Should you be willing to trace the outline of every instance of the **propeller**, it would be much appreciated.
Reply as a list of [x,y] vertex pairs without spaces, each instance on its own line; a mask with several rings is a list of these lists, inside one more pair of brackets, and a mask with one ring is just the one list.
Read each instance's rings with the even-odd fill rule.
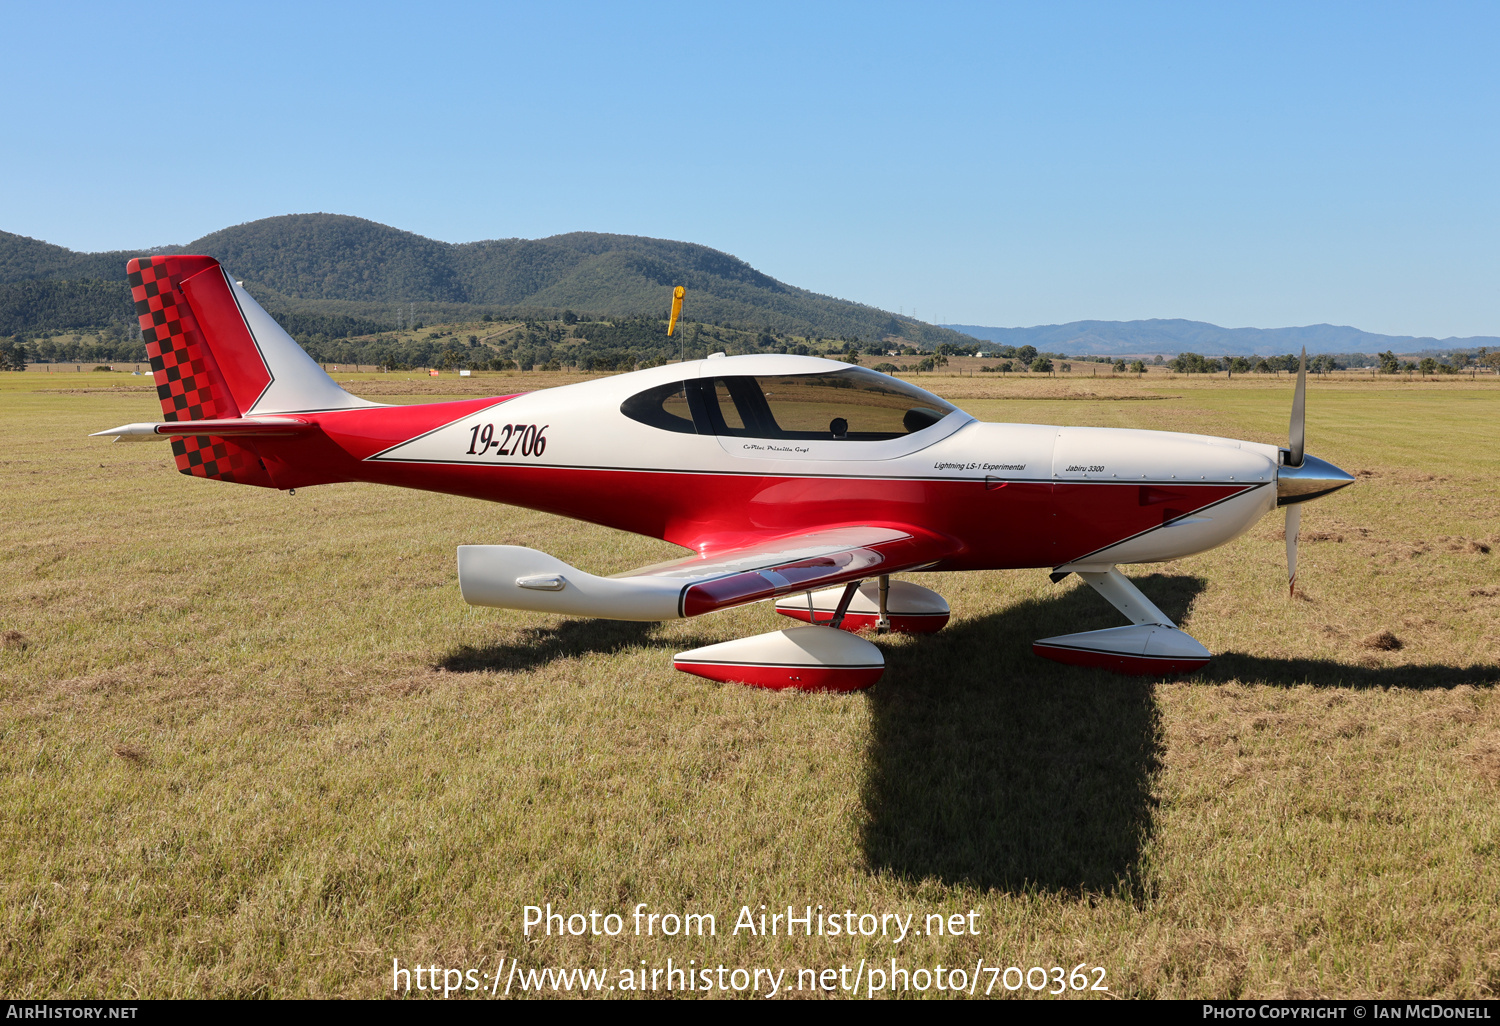
[[[1299,468],[1303,465],[1305,452],[1305,419],[1306,353],[1305,346],[1302,351],[1291,414],[1289,432],[1289,451],[1285,462],[1288,467]],[[1301,503],[1287,505],[1285,535],[1288,568],[1289,598],[1294,597],[1301,512]]]
[[1289,428],[1289,444],[1277,473],[1277,504],[1287,508],[1285,534],[1288,569],[1289,598],[1295,597],[1298,548],[1302,503],[1329,494],[1353,483],[1354,477],[1330,463],[1305,453],[1305,402],[1307,361],[1304,347],[1301,357]]
[[1301,504],[1287,505],[1286,512],[1286,527],[1285,531],[1287,559],[1289,580],[1289,598],[1294,597],[1298,550],[1298,540],[1300,532]]

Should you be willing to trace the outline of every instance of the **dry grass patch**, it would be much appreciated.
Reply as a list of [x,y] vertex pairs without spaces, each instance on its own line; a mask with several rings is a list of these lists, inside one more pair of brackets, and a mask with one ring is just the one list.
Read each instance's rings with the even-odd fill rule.
[[1395,651],[1403,648],[1405,644],[1394,634],[1388,630],[1382,630],[1365,636],[1359,641],[1362,647],[1380,651]]
[[1493,784],[1500,784],[1500,734],[1492,734],[1475,740],[1466,753],[1467,760],[1480,777]]
[[[1042,572],[930,575],[956,611],[951,627],[932,638],[884,638],[888,674],[867,695],[782,695],[705,682],[670,670],[672,652],[783,625],[764,605],[655,627],[466,608],[454,582],[453,546],[476,541],[533,545],[601,574],[669,557],[674,547],[518,510],[421,493],[342,484],[287,495],[187,479],[173,472],[164,447],[107,445],[87,432],[158,415],[150,392],[94,391],[85,373],[42,395],[1,374],[0,470],[12,514],[0,523],[0,630],[0,714],[0,992],[20,996],[384,996],[392,958],[478,968],[517,955],[528,965],[616,967],[689,960],[790,969],[901,957],[909,965],[1106,965],[1115,996],[1494,996],[1499,990],[1500,766],[1500,606],[1490,557],[1466,543],[1495,544],[1494,445],[1500,389],[1313,381],[1309,390],[1309,451],[1364,473],[1356,486],[1306,508],[1303,533],[1344,537],[1305,547],[1298,575],[1312,601],[1288,602],[1278,519],[1229,546],[1185,561],[1129,570],[1155,602],[1219,655],[1201,674],[1171,682],[1118,678],[1036,660],[1032,638],[1118,625],[1116,613],[1073,578],[1053,587]],[[1284,441],[1287,381],[1016,381],[921,376],[985,418],[1159,428]],[[980,937],[918,937],[897,950],[875,938],[736,938],[727,931],[740,904],[912,913],[981,911]],[[720,936],[702,940],[521,936],[523,904],[628,912],[635,902],[719,914]],[[381,382],[417,402],[470,388],[497,393],[545,384],[544,374]],[[1115,397],[1159,395],[1153,402],[1095,402],[1058,393],[1073,387]],[[1363,638],[1399,631],[1402,648],[1365,648]]]

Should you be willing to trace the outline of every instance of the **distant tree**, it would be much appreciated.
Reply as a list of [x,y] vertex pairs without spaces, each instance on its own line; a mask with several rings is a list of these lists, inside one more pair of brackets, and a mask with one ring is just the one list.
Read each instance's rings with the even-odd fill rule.
[[1070,373],[1072,369],[1071,363],[1061,363],[1059,367],[1060,372],[1065,373]]
[[998,366],[1001,373],[1008,373],[1014,371],[1014,364],[1009,360],[1005,360]]
[[1046,357],[1038,357],[1030,363],[1028,370],[1034,373],[1050,373],[1055,369],[1052,360]]
[[947,356],[976,356],[981,355],[979,349],[975,347],[960,345],[952,343],[941,343],[936,350],[936,354]]
[[1229,362],[1229,370],[1233,373],[1248,373],[1253,369],[1250,361],[1244,357],[1233,357]]
[[1390,350],[1378,354],[1379,366],[1379,372],[1383,374],[1398,374],[1401,368],[1400,362]]
[[1164,357],[1160,355],[1156,355],[1152,361],[1152,364],[1156,366],[1160,366],[1164,365],[1165,361]]
[[1168,362],[1168,367],[1175,372],[1192,374],[1197,373],[1213,373],[1220,369],[1219,360],[1206,358],[1200,354],[1188,352],[1184,352]]
[[1034,346],[1024,345],[1017,350],[1015,355],[1022,364],[1029,366],[1037,358],[1037,351]]
[[1126,362],[1122,359],[1120,359],[1115,361],[1112,369],[1116,372],[1124,373],[1127,368]]
[[577,323],[578,319],[578,315],[571,310],[565,310],[562,316],[562,320],[563,324],[570,325]]
[[0,352],[0,360],[4,360],[4,368],[14,371],[24,371],[28,362],[28,351],[23,337],[18,332]]
[[1131,364],[1130,368],[1131,372],[1138,374],[1144,374],[1146,371],[1146,366],[1144,362],[1138,359]]
[[1433,357],[1425,357],[1420,362],[1419,367],[1420,373],[1424,376],[1436,373],[1438,368],[1438,363]]

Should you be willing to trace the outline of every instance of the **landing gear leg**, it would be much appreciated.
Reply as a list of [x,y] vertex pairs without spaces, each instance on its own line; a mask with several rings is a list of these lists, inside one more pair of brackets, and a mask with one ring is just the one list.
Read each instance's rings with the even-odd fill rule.
[[879,584],[878,596],[879,602],[879,614],[876,626],[876,635],[882,635],[890,632],[890,621],[888,613],[888,603],[890,587],[889,575],[881,575],[878,580]]
[[848,582],[845,588],[831,620],[828,625],[835,629],[840,628],[849,607],[862,582],[857,580]]
[[1132,582],[1115,567],[1111,566],[1107,571],[1077,571],[1080,577],[1124,615],[1135,624],[1146,625],[1176,626],[1170,618],[1153,604]]

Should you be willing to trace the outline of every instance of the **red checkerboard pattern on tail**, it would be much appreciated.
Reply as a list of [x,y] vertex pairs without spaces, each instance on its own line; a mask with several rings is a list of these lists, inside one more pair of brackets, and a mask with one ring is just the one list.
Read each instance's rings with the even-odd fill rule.
[[[185,278],[218,265],[211,258],[191,256],[159,256],[129,261],[126,271],[158,394],[166,421],[235,418],[241,415],[220,374],[178,284]],[[178,470],[184,474],[245,484],[274,487],[254,450],[247,444],[213,436],[186,436],[170,441]]]

